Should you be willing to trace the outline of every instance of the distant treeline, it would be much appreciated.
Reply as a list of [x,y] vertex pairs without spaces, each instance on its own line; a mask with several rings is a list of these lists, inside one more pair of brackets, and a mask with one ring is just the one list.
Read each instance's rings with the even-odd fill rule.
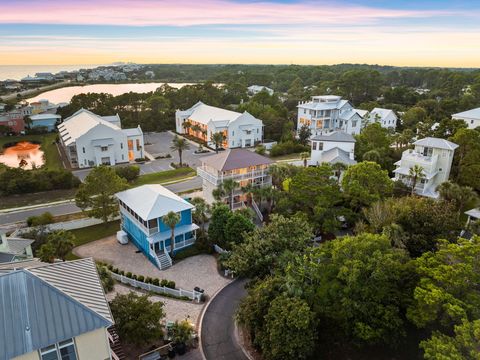
[[[424,112],[420,118],[409,118],[407,127],[415,128],[417,120],[428,124],[441,121],[450,117],[452,113],[480,106],[480,70],[471,70],[427,68],[400,68],[392,67],[344,64],[331,66],[295,66],[237,65],[150,65],[158,80],[181,82],[206,81],[200,84],[187,86],[177,89],[165,85],[150,93],[128,93],[118,96],[106,94],[83,94],[73,97],[70,105],[59,110],[62,117],[66,118],[82,107],[101,115],[120,114],[123,127],[135,127],[139,124],[146,131],[159,131],[174,129],[174,114],[176,109],[187,109],[199,101],[213,106],[228,107],[238,111],[247,111],[264,121],[265,129],[265,138],[280,140],[285,133],[292,130],[296,121],[296,107],[299,101],[309,99],[311,95],[328,94],[341,95],[352,101],[356,107],[369,110],[377,106],[391,108],[398,112],[404,112],[414,108],[421,108]],[[276,92],[272,97],[264,92],[250,99],[247,94],[247,87],[252,84],[263,85],[273,88]],[[430,90],[426,93],[419,94],[414,90],[418,88]],[[219,87],[215,83],[225,84]],[[401,122],[400,130],[404,129]]]

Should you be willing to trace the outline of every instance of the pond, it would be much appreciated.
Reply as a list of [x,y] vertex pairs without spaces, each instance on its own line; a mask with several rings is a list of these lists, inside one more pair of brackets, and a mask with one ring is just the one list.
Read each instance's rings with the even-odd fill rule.
[[[52,103],[57,104],[70,102],[72,97],[84,93],[108,93],[115,96],[130,92],[143,93],[154,91],[166,83],[128,83],[126,84],[97,84],[81,86],[73,86],[65,87],[44,92],[34,97],[27,99],[28,102],[33,102],[38,101],[41,99],[47,99]],[[187,85],[191,85],[194,83],[168,83],[168,85],[177,89]]]
[[40,144],[35,144],[27,141],[23,141],[15,144],[15,145],[4,148],[2,153],[0,153],[0,162],[10,167],[18,168],[20,167],[24,169],[29,170],[35,167],[39,167],[43,165],[45,161],[44,158],[44,152],[40,148]]

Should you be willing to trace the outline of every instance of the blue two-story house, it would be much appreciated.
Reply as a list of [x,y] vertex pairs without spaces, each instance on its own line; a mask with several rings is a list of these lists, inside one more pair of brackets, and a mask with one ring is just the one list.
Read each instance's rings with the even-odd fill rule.
[[145,185],[127,190],[116,194],[119,203],[121,219],[121,230],[127,234],[130,241],[134,243],[138,249],[142,251],[152,263],[161,269],[169,268],[173,264],[169,253],[171,249],[171,229],[163,223],[162,217],[172,211],[180,215],[180,220],[174,230],[175,241],[174,246],[174,253],[195,243],[196,237],[196,231],[199,227],[192,222],[192,212],[194,208],[192,204],[160,185]]

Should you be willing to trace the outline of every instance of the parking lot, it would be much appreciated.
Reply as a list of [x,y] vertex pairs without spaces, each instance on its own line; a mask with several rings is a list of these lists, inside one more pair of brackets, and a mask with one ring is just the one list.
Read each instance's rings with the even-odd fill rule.
[[[170,154],[172,158],[157,159],[153,161],[149,161],[143,164],[139,164],[140,168],[140,174],[145,174],[163,171],[171,169],[170,164],[173,162],[178,163],[179,159],[178,152],[170,149],[174,135],[169,132],[162,132],[158,133],[144,133],[145,151],[155,157]],[[194,151],[198,149],[198,145],[192,142],[189,142],[190,148],[183,152],[182,161],[194,169],[200,165],[199,159],[203,156],[208,156],[208,153],[202,154],[194,154]],[[90,168],[72,171],[82,182],[91,170]]]

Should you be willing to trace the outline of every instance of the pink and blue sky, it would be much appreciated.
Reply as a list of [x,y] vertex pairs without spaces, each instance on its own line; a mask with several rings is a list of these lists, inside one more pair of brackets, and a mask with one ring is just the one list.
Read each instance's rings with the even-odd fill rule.
[[421,0],[391,1],[369,0],[314,1],[296,0],[100,0],[0,0],[0,64],[103,64],[119,61],[129,61],[141,63],[208,63],[305,64],[363,63],[393,65],[420,66],[480,67],[480,0]]

